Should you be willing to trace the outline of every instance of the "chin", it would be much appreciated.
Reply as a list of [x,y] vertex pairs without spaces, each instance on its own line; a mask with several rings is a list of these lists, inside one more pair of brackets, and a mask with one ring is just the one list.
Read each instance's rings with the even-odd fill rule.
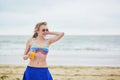
[[43,37],[47,36],[43,34]]

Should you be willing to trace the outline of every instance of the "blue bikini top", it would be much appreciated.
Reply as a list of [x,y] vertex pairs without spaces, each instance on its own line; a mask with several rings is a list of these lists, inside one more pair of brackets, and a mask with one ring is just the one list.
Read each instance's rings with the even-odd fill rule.
[[49,48],[47,44],[47,39],[46,42],[46,46],[41,47],[34,45],[31,44],[30,50],[31,52],[35,52],[36,53],[40,51],[41,52],[47,54],[49,49],[47,48]]

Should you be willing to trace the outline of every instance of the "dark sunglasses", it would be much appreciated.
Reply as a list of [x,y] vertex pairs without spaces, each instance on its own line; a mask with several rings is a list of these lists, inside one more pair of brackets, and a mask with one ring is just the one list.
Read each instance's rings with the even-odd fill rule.
[[48,31],[50,30],[47,29],[42,29],[43,32]]

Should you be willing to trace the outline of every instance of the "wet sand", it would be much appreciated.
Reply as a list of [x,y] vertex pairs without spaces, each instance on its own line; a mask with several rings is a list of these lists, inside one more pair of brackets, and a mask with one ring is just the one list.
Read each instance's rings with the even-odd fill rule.
[[[116,67],[104,66],[55,66],[51,65],[53,66],[48,66],[51,73],[54,79],[55,80],[120,80],[120,67]],[[25,70],[26,66],[20,65],[0,65],[0,80],[22,80],[22,77]]]

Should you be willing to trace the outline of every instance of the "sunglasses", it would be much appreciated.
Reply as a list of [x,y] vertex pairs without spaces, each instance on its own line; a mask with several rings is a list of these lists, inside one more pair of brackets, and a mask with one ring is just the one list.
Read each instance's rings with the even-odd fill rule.
[[42,32],[49,31],[48,29],[42,29]]

